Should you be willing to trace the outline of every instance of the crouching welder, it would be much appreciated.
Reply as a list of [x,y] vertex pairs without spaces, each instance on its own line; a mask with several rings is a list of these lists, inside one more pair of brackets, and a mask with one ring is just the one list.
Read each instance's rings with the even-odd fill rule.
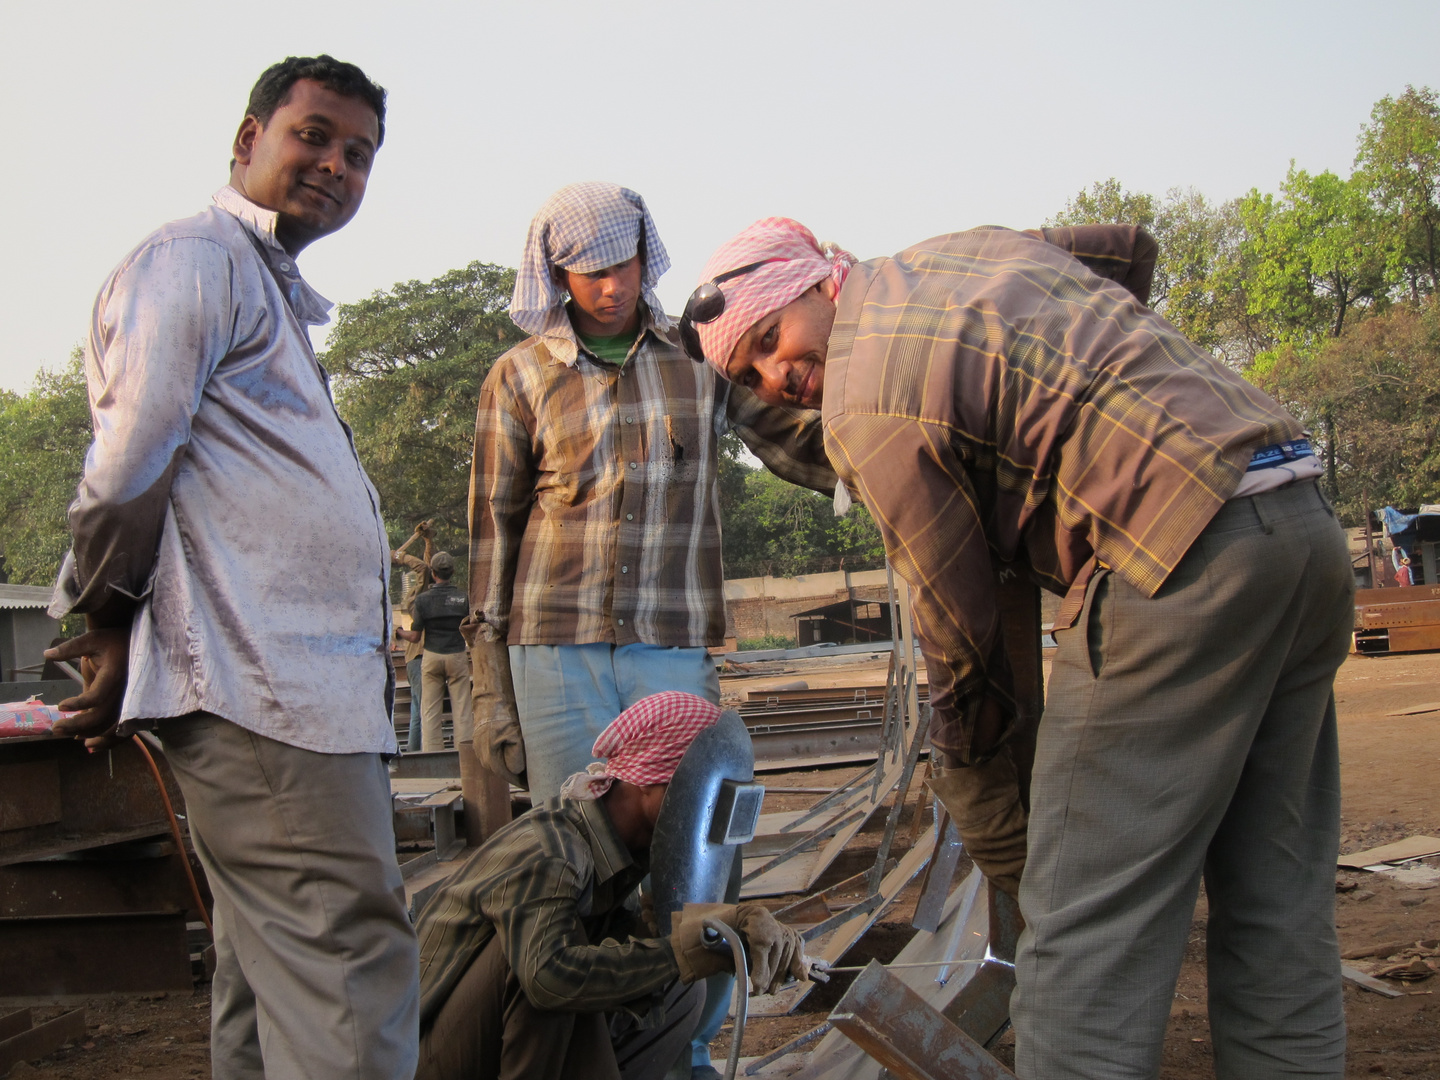
[[[419,1080],[506,1077],[658,1079],[685,1052],[705,999],[704,978],[733,968],[730,951],[707,947],[702,919],[717,919],[744,935],[754,990],[763,993],[807,972],[800,936],[756,904],[680,904],[702,896],[691,879],[709,874],[714,900],[721,899],[737,843],[749,838],[743,827],[730,835],[694,807],[723,805],[735,819],[758,816],[759,789],[754,785],[743,727],[732,713],[746,757],[738,768],[707,754],[725,732],[719,707],[694,695],[669,691],[648,696],[621,713],[595,740],[594,755],[606,759],[569,778],[559,795],[499,831],[477,850],[421,913],[417,930],[421,945],[421,1042]],[[655,910],[671,931],[664,937],[625,903],[650,868],[652,839],[656,839]],[[675,852],[662,857],[659,837],[675,837]],[[685,865],[678,882],[664,872],[665,863]]]

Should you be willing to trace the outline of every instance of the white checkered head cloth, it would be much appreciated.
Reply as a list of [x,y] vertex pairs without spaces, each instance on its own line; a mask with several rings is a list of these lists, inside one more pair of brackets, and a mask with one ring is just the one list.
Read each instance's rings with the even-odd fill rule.
[[641,195],[612,183],[592,181],[566,185],[550,197],[532,220],[516,281],[509,313],[516,325],[530,334],[542,335],[569,328],[563,305],[567,293],[551,272],[556,267],[578,273],[588,273],[625,262],[637,253],[643,232],[645,261],[642,274],[642,298],[657,319],[664,320],[663,310],[652,289],[671,263]]
[[702,285],[731,270],[767,259],[765,265],[719,284],[725,298],[725,308],[719,319],[696,326],[706,359],[724,376],[735,343],[759,320],[794,301],[810,287],[829,277],[839,290],[856,257],[832,244],[820,244],[808,228],[790,218],[770,217],[755,222],[719,248],[708,261],[699,280]]
[[666,691],[647,696],[623,711],[597,738],[591,753],[606,760],[592,763],[585,772],[572,774],[562,787],[561,797],[580,800],[597,799],[607,791],[616,779],[639,786],[669,783],[685,752],[698,734],[715,723],[721,713],[719,707],[710,701],[684,692]]

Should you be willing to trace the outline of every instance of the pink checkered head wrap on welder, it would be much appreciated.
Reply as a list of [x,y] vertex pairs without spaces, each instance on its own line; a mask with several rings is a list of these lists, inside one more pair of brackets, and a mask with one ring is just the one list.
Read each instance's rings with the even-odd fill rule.
[[645,697],[622,712],[598,737],[592,749],[593,755],[606,760],[593,762],[585,772],[571,775],[560,790],[563,798],[593,800],[603,795],[617,779],[639,786],[669,783],[687,749],[698,734],[715,723],[720,714],[719,706],[692,694],[675,691],[665,691]]
[[768,259],[763,266],[719,284],[725,298],[724,312],[713,322],[695,325],[707,360],[723,376],[736,342],[759,320],[797,299],[808,289],[829,277],[838,290],[856,259],[851,253],[828,243],[822,245],[808,228],[793,219],[772,216],[755,222],[719,248],[706,263],[699,284],[709,282],[728,271]]

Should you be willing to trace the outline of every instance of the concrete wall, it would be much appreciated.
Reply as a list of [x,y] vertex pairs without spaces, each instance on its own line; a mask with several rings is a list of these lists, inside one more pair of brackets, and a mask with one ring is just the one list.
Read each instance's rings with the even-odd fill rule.
[[[789,578],[760,577],[726,580],[725,587],[727,614],[727,636],[739,639],[758,639],[770,634],[787,637],[796,636],[793,614],[847,599],[862,601],[885,601],[888,597],[886,570],[851,572],[842,571]],[[1060,597],[1042,590],[1042,623],[1050,624],[1061,602]]]
[[727,614],[727,635],[742,639],[756,639],[771,634],[787,637],[796,635],[793,614],[846,599],[870,601],[887,599],[886,573],[883,569],[857,572],[840,571],[789,578],[760,577],[726,580],[725,587]]
[[44,610],[34,609],[0,609],[0,669],[7,681],[31,681],[40,679],[40,673],[16,674],[15,668],[44,664],[43,652],[60,632],[58,620],[51,619]]

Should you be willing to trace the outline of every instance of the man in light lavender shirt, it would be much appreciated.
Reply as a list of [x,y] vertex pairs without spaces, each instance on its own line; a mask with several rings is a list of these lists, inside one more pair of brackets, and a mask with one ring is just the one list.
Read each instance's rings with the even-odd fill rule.
[[80,711],[56,730],[101,745],[153,727],[184,793],[191,834],[213,892],[217,963],[212,998],[212,1070],[224,1080],[276,1077],[409,1079],[417,1054],[417,955],[394,851],[388,779],[381,755],[396,750],[390,714],[394,682],[389,659],[388,544],[377,500],[309,342],[308,327],[325,322],[330,305],[302,280],[294,258],[307,244],[344,226],[358,210],[384,130],[385,93],[354,66],[323,57],[286,59],[260,76],[234,142],[230,181],[202,213],[158,228],[120,263],[98,295],[85,358],[95,436],[69,517],[74,542],[58,580],[52,614],[84,613],[88,632],[47,652],[52,659],[82,659],[86,691],[61,706]]

